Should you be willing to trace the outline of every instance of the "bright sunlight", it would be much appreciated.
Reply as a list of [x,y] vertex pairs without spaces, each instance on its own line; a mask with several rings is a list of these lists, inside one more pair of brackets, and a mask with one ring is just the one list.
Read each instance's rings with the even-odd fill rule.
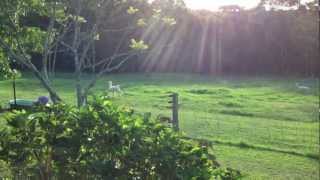
[[261,0],[185,0],[186,5],[190,8],[193,9],[200,9],[215,10],[219,9],[219,7],[226,5],[238,5],[247,9],[255,7],[260,1]]
[[320,180],[320,144],[319,97],[320,57],[319,50],[319,4],[317,0],[0,0],[0,180],[19,179],[51,180],[76,179],[90,180],[117,179],[208,179],[249,180],[292,179]]

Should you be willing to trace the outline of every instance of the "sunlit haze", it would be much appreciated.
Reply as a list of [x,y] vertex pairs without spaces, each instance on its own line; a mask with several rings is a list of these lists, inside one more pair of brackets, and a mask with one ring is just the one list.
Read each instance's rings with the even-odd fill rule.
[[185,0],[186,5],[191,9],[201,9],[212,10],[216,10],[220,7],[226,5],[238,5],[247,9],[255,7],[260,1],[261,0]]
[[[184,0],[188,8],[193,9],[200,10],[204,9],[205,10],[210,10],[214,11],[219,9],[219,7],[227,5],[238,5],[243,8],[248,9],[256,7],[260,1],[261,0]],[[301,0],[300,2],[303,4],[309,2],[313,1],[311,0]]]

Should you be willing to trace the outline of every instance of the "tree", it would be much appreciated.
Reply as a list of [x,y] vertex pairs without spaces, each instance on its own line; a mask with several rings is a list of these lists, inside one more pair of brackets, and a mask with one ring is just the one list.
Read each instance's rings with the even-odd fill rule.
[[[149,4],[147,0],[132,0],[128,1],[108,0],[94,0],[90,1],[82,0],[73,0],[69,1],[59,0],[33,0],[13,1],[5,0],[0,3],[1,9],[1,19],[7,19],[1,26],[0,33],[1,33],[0,44],[7,56],[25,66],[35,74],[42,84],[48,91],[53,102],[58,102],[62,100],[52,85],[49,71],[55,69],[53,68],[57,53],[62,51],[69,54],[74,65],[74,69],[76,85],[77,102],[79,107],[86,104],[86,99],[89,91],[103,74],[116,70],[133,57],[150,48],[144,41],[138,40],[135,36],[136,29],[147,26],[149,24],[162,24],[171,26],[175,24],[175,20],[163,14],[161,10],[155,9],[149,14],[151,18],[143,17],[143,9],[139,9],[139,6],[145,6]],[[121,37],[112,50],[111,56],[98,59],[95,54],[95,42],[99,41],[101,32],[114,33],[120,33]],[[39,70],[31,61],[30,53],[37,52],[42,55],[42,70]],[[86,84],[83,83],[82,78],[84,72],[95,72],[90,82]],[[35,22],[24,21],[33,17],[35,18]],[[127,20],[130,16],[130,21],[123,21],[123,19]]]
[[277,6],[294,7],[294,6],[298,8],[310,7],[308,8],[314,8],[316,4],[318,4],[317,0],[312,0],[304,2],[302,1],[304,0],[261,0],[259,4],[259,6],[269,5],[270,6]]
[[262,5],[279,6],[299,6],[301,4],[301,0],[261,0],[260,4]]
[[5,60],[5,58],[3,54],[0,54],[0,78],[1,76],[0,80],[3,79],[7,79],[11,77],[12,75],[12,71],[9,64],[7,60]]
[[[57,93],[51,85],[49,79],[48,81],[48,76],[45,75],[46,71],[44,69],[44,74],[38,69],[35,66],[31,61],[30,52],[41,52],[44,56],[43,62],[46,63],[47,62],[48,52],[50,52],[52,48],[41,46],[43,41],[47,46],[52,37],[50,35],[53,31],[53,19],[50,19],[51,25],[47,27],[47,31],[40,28],[40,26],[36,27],[29,26],[28,24],[23,24],[23,19],[29,15],[43,16],[52,11],[49,9],[55,10],[56,4],[48,1],[36,0],[37,1],[29,0],[5,0],[0,2],[0,17],[1,21],[0,30],[0,43],[1,51],[5,56],[6,65],[14,61],[18,63],[23,65],[32,71],[41,82],[42,84],[48,91],[53,102],[61,100]],[[55,6],[53,9],[51,5]]]

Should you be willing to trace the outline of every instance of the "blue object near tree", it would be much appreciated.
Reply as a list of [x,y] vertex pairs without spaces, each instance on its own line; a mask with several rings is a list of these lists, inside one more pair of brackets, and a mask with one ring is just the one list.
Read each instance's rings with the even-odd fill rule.
[[41,105],[45,105],[49,103],[49,98],[45,96],[40,96],[37,101],[38,104]]
[[35,103],[35,102],[31,100],[21,99],[17,99],[15,100],[11,100],[9,101],[10,109],[20,109],[31,108]]

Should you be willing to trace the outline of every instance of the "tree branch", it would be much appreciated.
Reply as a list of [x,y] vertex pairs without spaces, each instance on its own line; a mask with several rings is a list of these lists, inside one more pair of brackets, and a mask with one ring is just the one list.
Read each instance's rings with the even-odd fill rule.
[[127,54],[127,57],[126,57],[120,61],[117,65],[113,66],[110,65],[112,64],[108,64],[108,65],[105,69],[99,70],[101,71],[97,74],[95,76],[86,87],[84,91],[84,94],[87,95],[90,89],[95,85],[97,81],[102,75],[106,73],[111,72],[118,69],[132,57],[137,55],[139,53],[134,53],[130,54]]
[[9,55],[10,56],[14,59],[16,60],[30,69],[40,81],[45,88],[49,93],[51,97],[51,100],[55,103],[56,103],[62,100],[61,99],[58,95],[53,89],[50,85],[38,70],[34,64],[28,59],[25,59],[25,58],[18,55],[14,52],[13,51],[8,44],[6,44],[0,37],[0,46],[2,46]]

